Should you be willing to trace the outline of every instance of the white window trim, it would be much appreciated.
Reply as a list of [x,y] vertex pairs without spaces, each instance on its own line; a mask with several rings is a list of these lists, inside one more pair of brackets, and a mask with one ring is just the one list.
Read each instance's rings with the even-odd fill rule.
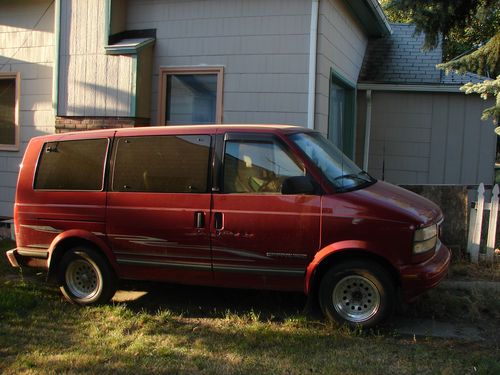
[[165,126],[166,122],[165,114],[167,99],[167,94],[166,90],[167,86],[167,76],[174,74],[176,75],[183,74],[189,75],[194,74],[217,74],[217,87],[216,110],[215,124],[221,124],[223,120],[223,86],[224,66],[191,66],[189,67],[160,67],[159,80],[159,94],[158,113],[157,117],[158,125]]
[[15,144],[0,144],[0,151],[19,151],[20,139],[19,113],[20,91],[20,83],[21,81],[19,72],[0,72],[0,79],[15,79],[15,106],[14,110],[15,140]]

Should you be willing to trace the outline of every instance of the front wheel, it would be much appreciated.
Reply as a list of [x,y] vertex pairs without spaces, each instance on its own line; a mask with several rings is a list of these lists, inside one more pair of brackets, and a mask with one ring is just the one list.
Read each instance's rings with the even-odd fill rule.
[[323,313],[331,320],[352,326],[372,327],[380,323],[391,315],[394,309],[395,301],[395,290],[393,282],[384,268],[373,262],[358,260],[337,264],[325,274],[320,285],[319,300]]
[[113,296],[116,290],[116,278],[113,271],[103,256],[94,250],[88,247],[83,246],[71,249],[64,255],[59,268],[60,289],[63,294],[70,302],[82,305],[87,305],[102,304],[108,302]]

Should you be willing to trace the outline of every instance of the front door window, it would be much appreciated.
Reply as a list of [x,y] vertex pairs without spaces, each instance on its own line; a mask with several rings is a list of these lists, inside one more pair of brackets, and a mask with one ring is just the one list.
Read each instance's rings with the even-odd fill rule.
[[271,193],[280,194],[283,182],[287,177],[302,176],[306,174],[301,166],[289,156],[281,146],[271,141],[267,142],[247,141],[226,141],[224,164],[224,193]]

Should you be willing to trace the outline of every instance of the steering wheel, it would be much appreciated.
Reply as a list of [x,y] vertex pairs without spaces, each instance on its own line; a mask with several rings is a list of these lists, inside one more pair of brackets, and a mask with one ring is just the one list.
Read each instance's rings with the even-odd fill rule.
[[281,183],[279,179],[275,178],[274,178],[267,181],[259,187],[258,192],[281,192],[282,183]]

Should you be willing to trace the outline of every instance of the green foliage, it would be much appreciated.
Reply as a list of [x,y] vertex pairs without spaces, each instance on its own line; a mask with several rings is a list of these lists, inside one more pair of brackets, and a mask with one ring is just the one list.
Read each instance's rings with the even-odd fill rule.
[[450,70],[454,70],[460,73],[470,72],[474,72],[478,74],[484,74],[484,72],[498,72],[500,75],[500,32],[499,32],[490,39],[487,43],[471,53],[443,64],[439,64],[438,68],[446,70],[447,74]]
[[471,84],[473,83],[468,83],[461,87],[461,91],[465,91],[466,94],[477,93],[485,100],[491,97],[495,97],[495,105],[488,108],[484,110],[482,115],[482,119],[485,120],[491,117],[494,123],[496,124],[500,118],[500,75],[494,80],[487,80],[481,83]]
[[385,15],[386,15],[390,22],[397,23],[413,23],[414,21],[413,17],[414,13],[411,9],[400,9],[394,6],[392,6],[393,0],[381,0],[379,1],[382,6],[384,10]]
[[[425,42],[423,48],[432,49],[443,43],[444,60],[449,60],[476,48],[494,38],[500,30],[500,0],[382,0],[381,2],[389,19],[393,22],[410,22],[415,24],[417,33],[425,32]],[[482,69],[478,74],[497,76],[500,72],[498,63],[500,56],[494,49],[488,47],[483,50],[483,54],[488,53],[487,64],[478,64]]]

